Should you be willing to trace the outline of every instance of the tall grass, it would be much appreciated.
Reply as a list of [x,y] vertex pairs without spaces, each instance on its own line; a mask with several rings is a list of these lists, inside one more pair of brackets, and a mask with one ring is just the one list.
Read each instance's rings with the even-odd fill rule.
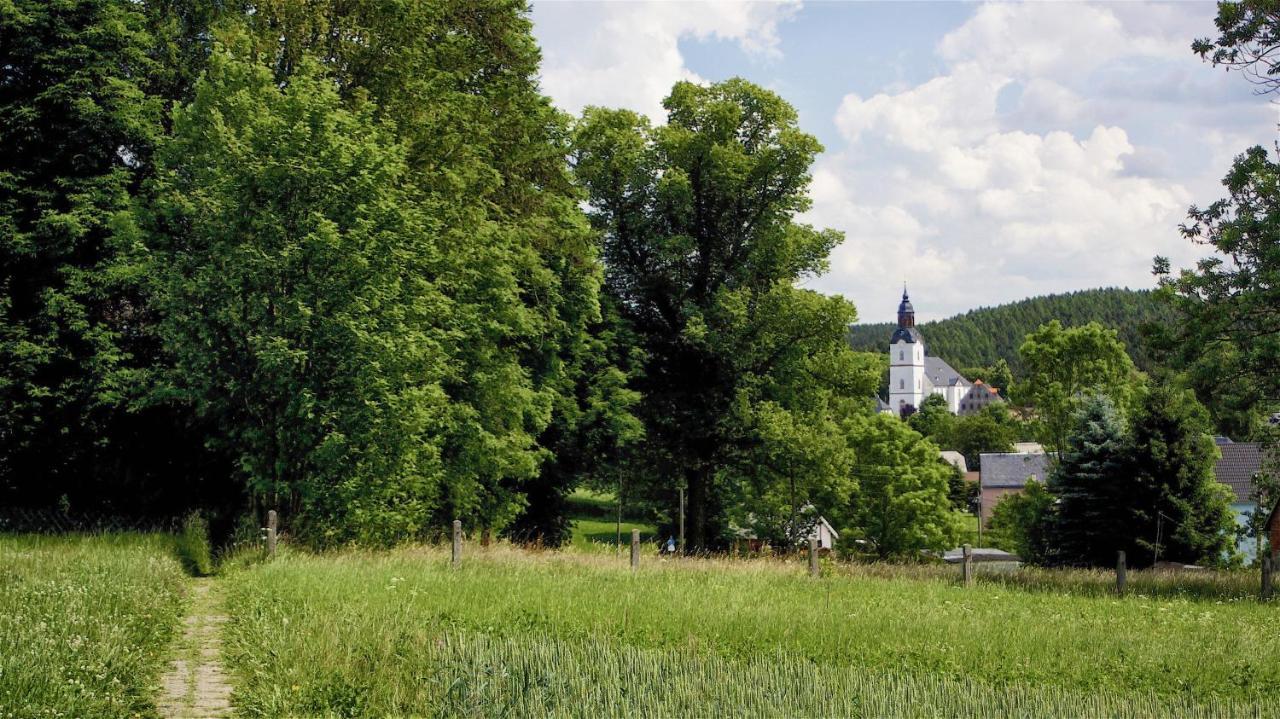
[[1275,610],[1259,603],[1066,595],[987,584],[966,590],[947,577],[889,578],[844,573],[812,581],[795,562],[650,561],[634,576],[614,557],[573,553],[526,554],[497,546],[485,552],[470,547],[461,570],[448,570],[445,554],[428,548],[318,556],[293,555],[230,576],[229,657],[238,680],[237,701],[245,715],[565,715],[983,715],[1230,716],[1280,712],[1280,633],[1274,632]]
[[173,555],[170,535],[124,535],[70,536],[0,536],[0,717],[78,717],[109,718],[153,715],[152,691],[169,642],[177,628],[182,609],[181,590],[185,576]]
[[184,519],[182,530],[175,539],[175,546],[178,557],[185,570],[193,576],[199,577],[212,575],[215,569],[209,536],[209,528],[207,522],[197,510]]

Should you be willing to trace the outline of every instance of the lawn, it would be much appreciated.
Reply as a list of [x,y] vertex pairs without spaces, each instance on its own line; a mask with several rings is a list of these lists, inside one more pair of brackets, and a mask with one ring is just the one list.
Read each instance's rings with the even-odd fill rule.
[[182,611],[181,590],[186,576],[173,555],[173,538],[161,535],[104,535],[62,537],[0,536],[0,717],[89,717],[98,718],[154,716],[153,691],[169,643],[175,633]]
[[[613,495],[578,488],[569,498],[570,509],[569,514],[573,528],[570,544],[575,550],[584,551],[618,550],[618,529],[616,500]],[[631,529],[639,529],[646,552],[657,552],[657,527],[649,522],[624,513],[621,524],[621,542],[624,548],[629,546]]]
[[465,716],[757,714],[1035,716],[1051,715],[1194,716],[1272,715],[1280,710],[1280,633],[1275,631],[1275,608],[1248,601],[1096,597],[1023,590],[995,583],[964,589],[948,577],[892,578],[843,573],[813,581],[799,563],[657,560],[647,555],[637,575],[611,554],[528,553],[497,546],[484,551],[469,547],[462,570],[449,570],[446,552],[413,547],[386,553],[288,554],[274,563],[232,572],[227,579],[231,619],[227,639],[239,710],[247,716],[461,715]]

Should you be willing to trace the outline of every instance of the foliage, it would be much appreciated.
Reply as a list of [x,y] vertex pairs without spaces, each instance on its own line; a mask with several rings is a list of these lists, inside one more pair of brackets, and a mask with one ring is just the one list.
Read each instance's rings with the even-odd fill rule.
[[1187,393],[1159,384],[1145,393],[1126,431],[1112,404],[1103,397],[1091,397],[1080,409],[1061,460],[1050,477],[1049,489],[1057,499],[1049,521],[1049,560],[1066,564],[1107,566],[1114,562],[1116,551],[1125,550],[1129,562],[1139,567],[1160,559],[1188,563],[1219,563],[1231,549],[1234,524],[1227,490],[1215,480],[1213,469],[1217,454],[1209,429],[1207,414]]
[[1006,403],[992,403],[982,408],[979,412],[955,418],[946,442],[939,445],[959,452],[966,457],[966,465],[972,471],[981,470],[980,456],[984,453],[1004,453],[1013,451],[1015,442],[1030,438],[1030,428],[1014,416]]
[[1092,322],[1081,327],[1065,328],[1056,319],[1030,333],[1018,350],[1025,369],[1025,377],[1013,387],[1013,398],[1020,404],[1032,407],[1038,420],[1038,432],[1047,449],[1065,449],[1068,430],[1074,414],[1087,393],[1102,393],[1124,408],[1134,395],[1139,379],[1133,364],[1114,331]]
[[1015,553],[1026,562],[1037,564],[1045,564],[1049,557],[1049,548],[1046,534],[1055,496],[1046,490],[1045,484],[1029,479],[1023,491],[1004,496],[995,506],[987,525],[988,535],[993,546]]
[[844,341],[845,329],[856,313],[845,300],[796,289],[795,281],[825,270],[827,256],[841,236],[794,222],[792,217],[808,208],[809,168],[821,146],[798,128],[796,111],[776,95],[737,78],[706,87],[679,82],[665,101],[669,122],[657,128],[633,112],[588,108],[575,133],[575,170],[589,197],[591,221],[602,236],[606,291],[643,352],[643,366],[634,385],[642,395],[635,412],[644,425],[645,439],[628,460],[651,502],[673,509],[678,486],[688,489],[688,539],[695,550],[722,543],[728,530],[726,498],[731,491],[759,499],[766,512],[785,496],[790,534],[805,493],[783,485],[801,476],[815,489],[843,482],[841,450],[833,432],[841,398],[871,395],[880,366],[851,352]]
[[5,717],[77,716],[110,719],[152,715],[153,694],[171,639],[176,635],[183,610],[181,592],[186,576],[171,555],[171,538],[159,535],[108,534],[92,536],[39,537],[35,536],[0,537],[0,656],[0,706]]
[[215,569],[211,549],[208,523],[199,511],[193,511],[184,520],[181,531],[175,540],[177,556],[187,574],[198,577],[212,575]]
[[[1280,216],[1274,201],[1280,193],[1280,168],[1264,147],[1254,146],[1236,157],[1223,182],[1228,196],[1205,207],[1191,206],[1182,235],[1212,252],[1193,267],[1174,271],[1167,257],[1156,257],[1154,264],[1162,298],[1172,306],[1179,321],[1155,335],[1154,343],[1170,356],[1170,363],[1187,374],[1189,383],[1211,411],[1219,430],[1237,439],[1259,437],[1267,440],[1263,418],[1280,408],[1280,276]],[[1215,65],[1240,70],[1264,93],[1275,92],[1280,68],[1276,63],[1280,23],[1274,4],[1265,0],[1248,0],[1236,3],[1220,2],[1215,22],[1220,36],[1195,40],[1191,50]]]
[[859,485],[853,496],[847,530],[841,534],[843,543],[851,539],[867,541],[871,553],[883,558],[916,556],[922,549],[940,550],[953,546],[955,525],[950,521],[949,478],[954,472],[952,465],[938,461],[938,448],[895,417],[883,415],[853,417],[846,422],[846,435],[854,456],[853,474]]
[[305,63],[282,90],[263,67],[220,51],[213,56],[191,104],[174,111],[174,138],[161,150],[148,241],[165,339],[176,365],[175,388],[217,426],[224,448],[235,455],[253,498],[279,507],[333,540],[354,537],[375,541],[417,532],[425,524],[440,489],[441,444],[428,430],[448,423],[442,383],[446,374],[451,302],[442,276],[465,277],[465,266],[449,265],[419,201],[405,186],[404,150],[366,107],[348,112],[316,65]]
[[1128,510],[1124,527],[1133,537],[1127,544],[1135,564],[1144,564],[1157,558],[1188,563],[1216,563],[1233,550],[1235,523],[1230,506],[1233,496],[1228,488],[1216,480],[1214,470],[1218,452],[1211,436],[1208,415],[1191,394],[1158,384],[1146,393],[1132,419],[1128,454],[1132,479],[1122,497]]
[[1129,531],[1126,493],[1129,468],[1126,464],[1127,429],[1113,403],[1106,396],[1092,395],[1084,400],[1075,414],[1059,460],[1051,471],[1047,487],[1057,500],[1049,517],[1047,558],[1050,562],[1080,566],[1106,566],[1114,564],[1117,550],[1130,548],[1133,536]]
[[[1171,321],[1172,313],[1147,290],[1097,289],[1036,297],[996,307],[975,309],[957,316],[917,325],[926,340],[929,354],[944,358],[954,366],[967,368],[964,373],[970,380],[981,379],[1000,388],[1003,394],[1012,385],[1011,379],[1024,377],[1025,369],[1017,350],[1027,334],[1056,318],[1069,328],[1096,322],[1117,332],[1137,366],[1144,371],[1151,371],[1157,365],[1142,341],[1144,324],[1162,325]],[[848,335],[854,349],[883,353],[888,351],[888,342],[896,325],[892,323],[855,324]],[[1002,359],[1012,373],[1006,378],[999,366]]]
[[[1101,715],[1177,715],[1195,701],[1258,703],[1233,710],[1269,714],[1276,703],[1269,689],[1280,677],[1280,667],[1267,659],[1278,647],[1271,609],[1256,602],[1133,597],[1115,601],[1112,577],[1089,572],[1029,572],[1030,581],[1063,581],[1061,588],[1030,590],[1019,585],[1022,574],[980,575],[976,587],[961,588],[956,567],[840,566],[815,585],[800,563],[644,559],[638,575],[630,573],[625,556],[514,552],[498,546],[468,553],[460,570],[449,570],[447,551],[414,548],[390,553],[333,553],[322,556],[294,556],[229,577],[227,650],[241,711],[249,715],[410,715],[424,706],[461,707],[476,714],[525,713],[562,715],[691,714],[759,707],[760,713],[857,715],[870,705],[913,716],[928,702],[956,702],[952,689],[914,684],[962,675],[973,693],[954,713],[1003,715],[1003,696],[1020,695],[1029,716],[1075,714],[1096,701]],[[801,660],[827,700],[782,683]],[[1135,588],[1177,580],[1134,571]],[[1241,636],[1251,636],[1258,657],[1241,659]],[[515,709],[538,699],[549,703],[528,713]],[[894,685],[922,689],[908,701]],[[601,587],[611,587],[610,601],[601,601]]]
[[[183,417],[131,407],[148,392],[148,371],[158,359],[148,311],[140,301],[140,278],[123,267],[116,222],[135,205],[134,192],[149,170],[152,150],[162,129],[163,102],[148,92],[148,79],[159,70],[144,16],[136,4],[109,0],[18,0],[0,4],[0,147],[0,332],[0,501],[8,505],[51,506],[63,496],[74,507],[90,506],[115,513],[137,513],[141,504],[163,511],[199,496],[199,439],[189,435]],[[173,473],[185,474],[190,484],[175,490]]]

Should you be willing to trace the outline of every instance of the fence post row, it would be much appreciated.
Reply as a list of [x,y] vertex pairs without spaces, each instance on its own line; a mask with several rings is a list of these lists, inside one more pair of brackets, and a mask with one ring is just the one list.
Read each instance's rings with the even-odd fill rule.
[[268,517],[266,534],[267,552],[269,559],[274,559],[276,555],[277,543],[278,521],[278,515],[276,510],[269,510]]
[[1117,552],[1116,581],[1116,590],[1118,595],[1122,595],[1126,592],[1127,576],[1127,572],[1126,555],[1125,551],[1121,550]]
[[967,587],[971,585],[973,580],[972,549],[970,545],[964,544],[962,547],[962,575],[963,585]]
[[452,524],[452,542],[451,567],[456,568],[460,566],[462,549],[462,529],[460,520],[454,520]]
[[640,534],[639,529],[631,529],[631,546],[630,563],[632,570],[637,570],[640,562]]
[[819,570],[817,538],[811,536],[809,539],[808,555],[809,563],[809,575],[815,578],[819,576]]

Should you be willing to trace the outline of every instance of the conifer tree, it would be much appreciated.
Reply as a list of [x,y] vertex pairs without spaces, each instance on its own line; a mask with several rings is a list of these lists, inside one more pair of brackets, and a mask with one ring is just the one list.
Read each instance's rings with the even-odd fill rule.
[[1129,520],[1122,499],[1130,470],[1125,460],[1127,445],[1124,425],[1112,402],[1101,394],[1085,398],[1074,416],[1060,460],[1050,475],[1048,487],[1057,500],[1050,516],[1048,561],[1070,565],[1103,566],[1114,562],[1116,551],[1129,548],[1131,534],[1126,525]]

